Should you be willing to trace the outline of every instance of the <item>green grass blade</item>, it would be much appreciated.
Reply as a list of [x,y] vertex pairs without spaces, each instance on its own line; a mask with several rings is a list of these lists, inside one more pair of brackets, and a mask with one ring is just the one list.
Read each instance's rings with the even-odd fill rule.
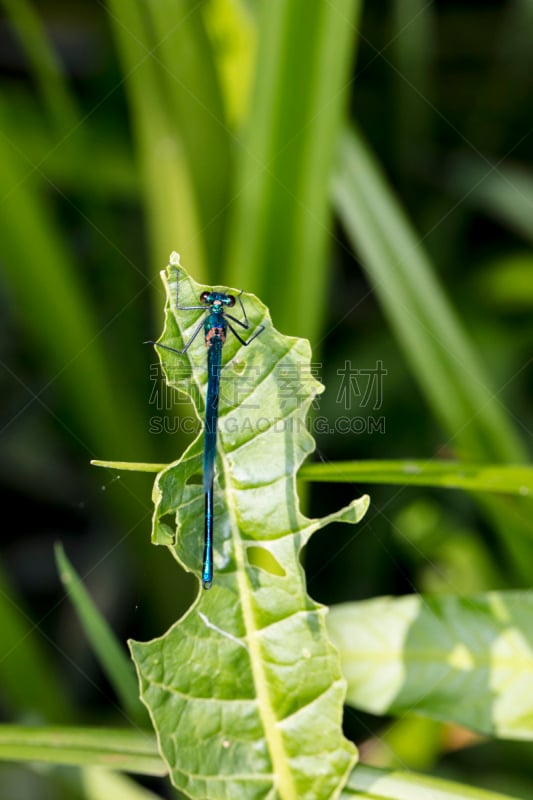
[[64,77],[62,67],[51,46],[43,25],[32,3],[27,0],[1,0],[11,23],[16,30],[27,57],[47,110],[50,122],[54,125],[56,133],[66,136],[79,124],[80,116],[76,103]]
[[226,228],[225,211],[228,204],[228,194],[230,159],[230,138],[211,46],[204,27],[202,4],[194,0],[153,0],[145,4],[146,14],[153,30],[154,44],[152,57],[173,130],[182,143],[184,155],[194,188],[200,234],[205,246],[211,282],[216,283],[219,275]]
[[159,266],[165,263],[168,254],[179,241],[181,250],[200,275],[207,275],[206,256],[202,234],[202,226],[193,178],[182,138],[176,128],[166,91],[168,75],[162,76],[163,69],[155,51],[161,44],[154,35],[144,4],[137,0],[108,0],[109,18],[122,63],[126,90],[128,94],[136,137],[137,149],[143,184],[143,195],[149,225],[152,263]]
[[392,96],[393,100],[395,117],[393,145],[396,151],[399,172],[405,174],[405,161],[408,167],[411,160],[416,158],[419,148],[423,143],[431,140],[431,125],[430,100],[435,96],[434,85],[433,55],[435,51],[434,30],[434,7],[423,0],[395,0],[391,13],[392,29],[390,36],[390,44],[383,54],[387,61],[392,60],[393,66],[391,77],[394,83]]
[[84,792],[84,800],[162,800],[161,796],[155,794],[137,783],[127,776],[100,767],[85,767],[81,774],[81,781]]
[[411,485],[513,494],[521,496],[533,496],[533,467],[518,465],[476,465],[469,462],[408,460],[409,461],[355,461],[304,465],[298,474],[299,479],[320,482],[346,482]]
[[363,140],[356,131],[346,129],[340,142],[338,163],[333,183],[333,192],[338,212],[371,280],[373,287],[429,402],[444,427],[452,436],[451,447],[469,459],[493,462],[521,462],[525,456],[524,450],[467,336],[434,275],[421,243],[413,231]]
[[327,288],[327,251],[330,239],[331,219],[328,188],[343,104],[353,57],[360,6],[358,0],[341,0],[335,3],[310,3],[305,0],[275,1],[261,5],[262,15],[259,24],[260,38],[253,100],[236,181],[236,207],[231,231],[225,277],[229,284],[254,288],[271,307],[280,327],[314,339],[320,330]]
[[6,704],[11,713],[22,716],[28,713],[40,715],[46,721],[61,722],[69,718],[69,705],[68,698],[58,680],[38,637],[39,627],[30,620],[15,597],[5,577],[0,570],[0,630],[2,634],[2,645],[0,659],[0,681]]
[[[273,327],[266,307],[251,295],[242,295],[252,332],[265,323],[265,331],[246,348],[229,334],[224,346],[215,492],[215,575],[212,589],[201,591],[188,613],[163,636],[148,643],[131,642],[144,702],[149,708],[174,785],[196,796],[205,796],[207,782],[211,798],[266,796],[270,793],[292,800],[307,796],[319,800],[330,798],[346,779],[355,757],[354,747],[344,739],[341,727],[343,688],[334,651],[325,635],[324,610],[308,597],[299,552],[312,533],[332,521],[357,522],[367,510],[367,496],[326,518],[309,520],[301,514],[296,493],[296,471],[314,444],[303,423],[312,398],[323,388],[310,374],[310,346],[305,340],[282,336]],[[201,480],[203,437],[201,433],[180,458],[156,477],[153,542],[166,545],[186,569],[200,576],[204,525],[204,496]],[[203,416],[206,385],[205,346],[200,335],[182,355],[159,349],[168,384],[187,391],[193,400],[199,417]],[[175,309],[177,271],[171,268],[163,276],[167,292],[166,324],[161,344],[181,349],[201,321],[203,310],[181,311]],[[182,268],[179,274],[180,302],[188,306],[206,287],[196,284]]]
[[151,733],[124,729],[45,726],[39,727],[12,725],[0,725],[0,760],[39,761],[56,764],[84,766],[99,766],[111,769],[147,775],[160,776],[166,774],[166,769],[159,755],[155,738]]
[[[14,141],[9,141],[5,134],[0,136],[0,182],[5,200],[0,218],[0,252],[3,268],[23,324],[32,338],[34,352],[41,357],[49,379],[48,386],[59,385],[77,427],[75,432],[89,451],[116,452],[131,448],[131,453],[147,452],[146,438],[140,414],[134,403],[122,403],[118,410],[116,398],[127,396],[116,369],[112,369],[100,340],[101,330],[80,279],[78,267],[64,246],[64,238],[51,215],[42,186],[31,173],[32,165],[27,163]],[[128,437],[124,439],[123,430],[128,430]]]
[[[356,131],[346,130],[340,142],[338,163],[333,183],[333,194],[341,218],[369,276],[374,289],[411,367],[435,414],[450,437],[448,444],[465,460],[493,463],[503,462],[518,463],[525,460],[525,451],[497,394],[493,389],[467,336],[434,275],[424,250],[360,135]],[[491,521],[495,522],[515,570],[522,580],[529,583],[533,554],[530,544],[533,534],[531,509],[527,498],[513,498],[515,503],[502,506],[498,498],[484,497],[483,506]]]
[[501,794],[461,783],[444,780],[401,770],[383,770],[363,765],[357,765],[352,773],[347,786],[341,796],[341,800],[350,800],[354,798],[358,800],[514,800],[511,796]]
[[155,463],[127,462],[119,461],[113,461],[93,459],[90,463],[95,466],[111,469],[126,471],[140,472],[157,473],[166,468],[169,464]]
[[399,598],[379,598],[363,602],[344,604],[331,608],[327,623],[330,636],[340,654],[343,672],[348,682],[347,703],[375,714],[421,714],[435,719],[454,722],[484,734],[506,739],[533,741],[533,592],[497,592],[468,596],[441,595],[427,596],[411,595]]
[[[91,799],[102,796],[102,787],[124,791],[124,797],[133,800],[148,800],[154,796],[136,785],[129,787],[121,777],[105,770],[118,770],[157,777],[166,774],[166,768],[158,754],[156,740],[152,735],[117,729],[43,728],[2,725],[0,729],[0,760],[36,761],[84,767],[83,782]],[[362,800],[427,800],[430,792],[432,800],[512,800],[508,796],[457,783],[399,770],[389,771],[358,765],[354,769],[341,796],[343,800],[354,798]],[[113,792],[112,797],[122,797]]]
[[523,165],[508,163],[494,163],[490,164],[471,155],[461,155],[452,160],[446,179],[446,186],[453,191],[454,196],[464,199],[468,206],[480,209],[521,237],[527,242],[532,243],[533,239],[530,210],[533,204],[533,174]]
[[146,716],[140,703],[134,668],[126,652],[119,644],[112,630],[100,613],[73,567],[67,558],[61,545],[57,544],[55,550],[56,561],[61,580],[77,613],[84,631],[103,670],[114,689],[124,710],[132,720],[139,724],[147,724]]
[[215,0],[204,5],[203,10],[207,32],[212,44],[214,60],[216,64],[222,93],[224,100],[225,114],[233,131],[241,127],[245,120],[249,106],[253,71],[256,59],[258,34],[256,16],[257,6],[253,10],[240,0]]

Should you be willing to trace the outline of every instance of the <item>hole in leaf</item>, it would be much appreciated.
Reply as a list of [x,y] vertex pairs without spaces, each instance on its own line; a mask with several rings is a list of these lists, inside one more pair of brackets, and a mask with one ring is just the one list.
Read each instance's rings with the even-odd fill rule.
[[188,485],[201,485],[203,482],[203,478],[201,474],[199,473],[195,473],[193,474],[187,478],[186,483]]
[[284,577],[286,572],[272,553],[264,548],[256,546],[249,546],[246,550],[248,562],[251,566],[261,569],[275,576]]
[[166,546],[175,544],[175,523],[171,524],[171,519],[170,515],[166,515],[165,517],[160,519],[155,530],[155,543]]

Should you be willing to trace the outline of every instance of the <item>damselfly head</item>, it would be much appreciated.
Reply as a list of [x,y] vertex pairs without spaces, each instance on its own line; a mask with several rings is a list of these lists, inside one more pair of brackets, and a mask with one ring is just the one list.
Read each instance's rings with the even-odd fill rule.
[[204,291],[200,296],[200,301],[207,305],[234,307],[236,301],[234,296],[219,292],[210,292]]

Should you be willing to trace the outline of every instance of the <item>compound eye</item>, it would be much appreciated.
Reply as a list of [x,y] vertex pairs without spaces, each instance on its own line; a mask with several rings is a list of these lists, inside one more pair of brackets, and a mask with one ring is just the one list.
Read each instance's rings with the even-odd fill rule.
[[227,304],[229,307],[233,307],[235,304],[235,297],[232,295],[227,295]]
[[210,302],[209,297],[210,297],[210,293],[206,291],[205,291],[200,295],[200,299],[203,303],[207,304]]

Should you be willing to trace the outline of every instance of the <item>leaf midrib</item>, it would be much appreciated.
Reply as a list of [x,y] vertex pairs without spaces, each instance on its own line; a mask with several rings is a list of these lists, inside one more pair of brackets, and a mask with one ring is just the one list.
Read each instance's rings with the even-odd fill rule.
[[[272,705],[260,647],[259,634],[261,630],[256,625],[247,578],[245,548],[242,541],[234,511],[234,502],[228,502],[227,506],[235,549],[236,571],[236,578],[245,628],[251,667],[256,694],[259,714],[272,764],[272,772],[278,780],[279,795],[284,800],[297,800],[298,796],[289,767],[289,758],[284,747],[280,728]],[[231,472],[228,467],[227,460],[223,454],[222,460],[225,477],[225,493],[230,494]]]

